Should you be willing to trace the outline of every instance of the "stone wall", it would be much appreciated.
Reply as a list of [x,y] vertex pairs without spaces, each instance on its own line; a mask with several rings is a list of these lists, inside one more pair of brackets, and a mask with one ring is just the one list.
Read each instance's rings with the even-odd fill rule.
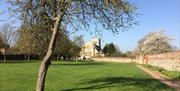
[[157,66],[163,68],[167,70],[176,71],[180,71],[180,51],[175,51],[177,52],[172,52],[160,54],[154,55],[148,55],[144,56],[144,59],[142,60],[143,62],[153,66]]
[[163,60],[157,59],[152,60],[148,61],[148,64],[154,66],[160,67],[166,69],[166,70],[175,71],[180,71],[180,61],[168,59]]
[[95,61],[106,62],[116,62],[129,63],[135,62],[135,59],[128,58],[120,57],[98,57],[94,58],[90,58]]
[[106,62],[116,62],[129,63],[133,63],[131,62],[135,63],[144,64],[148,64],[154,66],[160,67],[165,69],[167,70],[176,71],[180,71],[180,51],[175,51],[177,52],[172,52],[160,54],[154,55],[143,55],[136,57],[136,59],[127,58],[121,57],[101,57],[91,58],[92,60]]
[[160,67],[165,69],[167,70],[176,71],[180,71],[180,51],[175,51],[177,52],[172,52],[160,54],[154,55],[143,55],[136,57],[136,59],[127,58],[121,57],[102,57],[90,58],[95,61],[110,62],[116,62],[129,63],[133,63],[131,62],[135,63],[144,64],[148,64],[154,66]]

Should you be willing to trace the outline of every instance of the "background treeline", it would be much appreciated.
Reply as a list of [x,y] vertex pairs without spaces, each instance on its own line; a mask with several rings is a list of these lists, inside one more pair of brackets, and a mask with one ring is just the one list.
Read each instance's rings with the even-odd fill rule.
[[132,51],[131,53],[131,51],[123,52],[120,50],[119,46],[118,46],[113,43],[109,43],[107,44],[106,44],[102,50],[105,55],[105,56],[110,57],[133,57],[134,59],[135,55]]
[[177,50],[179,50],[171,44],[173,39],[174,38],[172,38],[166,34],[164,34],[166,33],[162,30],[158,31],[155,31],[151,32],[146,35],[141,39],[139,40],[137,44],[139,45],[134,49],[135,50],[124,52],[124,53],[120,51],[120,48],[116,45],[112,43],[106,44],[103,49],[103,51],[105,55],[105,56],[118,57],[135,57],[137,55],[155,54],[165,53],[167,52],[171,52]]
[[[23,25],[19,28],[15,30],[16,29],[12,29],[10,24],[8,23],[4,23],[6,24],[1,25],[0,36],[0,45],[1,51],[0,56],[1,54],[0,60],[3,60],[5,55],[7,61],[13,58],[14,56],[14,59],[24,60],[24,59],[28,60],[35,59],[42,59],[44,56],[46,54],[50,39],[52,31],[50,31],[46,24],[41,26],[39,25],[33,25],[29,26]],[[63,28],[63,32],[58,32],[58,35],[56,39],[57,42],[56,43],[54,55],[51,57],[54,59],[61,59],[59,58],[63,57],[63,59],[75,59],[78,57],[80,50],[80,48],[84,42],[83,37],[82,35],[73,37],[74,38],[70,39],[69,34],[66,30],[67,29]],[[35,56],[37,57],[33,58],[31,58]]]

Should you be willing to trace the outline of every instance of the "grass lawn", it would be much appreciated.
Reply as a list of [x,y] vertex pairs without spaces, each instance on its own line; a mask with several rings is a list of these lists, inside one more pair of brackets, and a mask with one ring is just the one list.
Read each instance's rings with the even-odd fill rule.
[[180,72],[178,71],[168,71],[164,69],[158,67],[147,65],[144,66],[147,67],[155,71],[157,71],[169,77],[174,80],[180,80]]
[[[48,91],[172,91],[172,89],[167,87],[167,86],[154,79],[153,79],[147,74],[143,71],[136,67],[135,64],[115,63],[111,63],[89,62],[77,62],[79,63],[71,62],[66,63],[58,62],[52,62],[52,64],[49,69],[48,72],[46,80],[46,86],[45,90]],[[0,91],[35,91],[35,88],[37,77],[38,68],[40,64],[40,62],[23,63],[19,62],[20,63],[0,63]]]

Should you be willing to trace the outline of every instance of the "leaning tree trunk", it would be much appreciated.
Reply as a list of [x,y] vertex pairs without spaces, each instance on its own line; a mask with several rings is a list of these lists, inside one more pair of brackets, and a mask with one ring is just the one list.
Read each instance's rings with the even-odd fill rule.
[[53,31],[49,45],[48,50],[45,57],[44,58],[40,66],[38,75],[38,79],[36,87],[36,91],[44,91],[45,81],[46,76],[48,68],[50,64],[50,57],[51,57],[54,50],[56,38],[57,36],[59,23],[60,21],[60,17],[59,15],[56,19],[55,25],[54,26]]

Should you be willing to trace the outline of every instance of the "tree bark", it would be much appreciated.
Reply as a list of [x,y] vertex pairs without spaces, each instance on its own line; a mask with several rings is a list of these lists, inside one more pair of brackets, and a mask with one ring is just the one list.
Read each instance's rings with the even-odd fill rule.
[[4,54],[4,62],[6,62],[6,54]]
[[3,51],[4,58],[4,62],[6,62],[6,48],[4,48],[4,53]]
[[28,53],[27,56],[27,61],[30,62],[30,53]]
[[51,57],[54,50],[56,38],[58,33],[58,29],[60,20],[60,16],[57,16],[56,21],[54,26],[53,31],[49,45],[48,50],[45,57],[44,58],[40,66],[38,75],[38,79],[36,87],[36,91],[44,91],[45,84],[45,80],[48,69],[48,68],[50,65],[50,57]]

